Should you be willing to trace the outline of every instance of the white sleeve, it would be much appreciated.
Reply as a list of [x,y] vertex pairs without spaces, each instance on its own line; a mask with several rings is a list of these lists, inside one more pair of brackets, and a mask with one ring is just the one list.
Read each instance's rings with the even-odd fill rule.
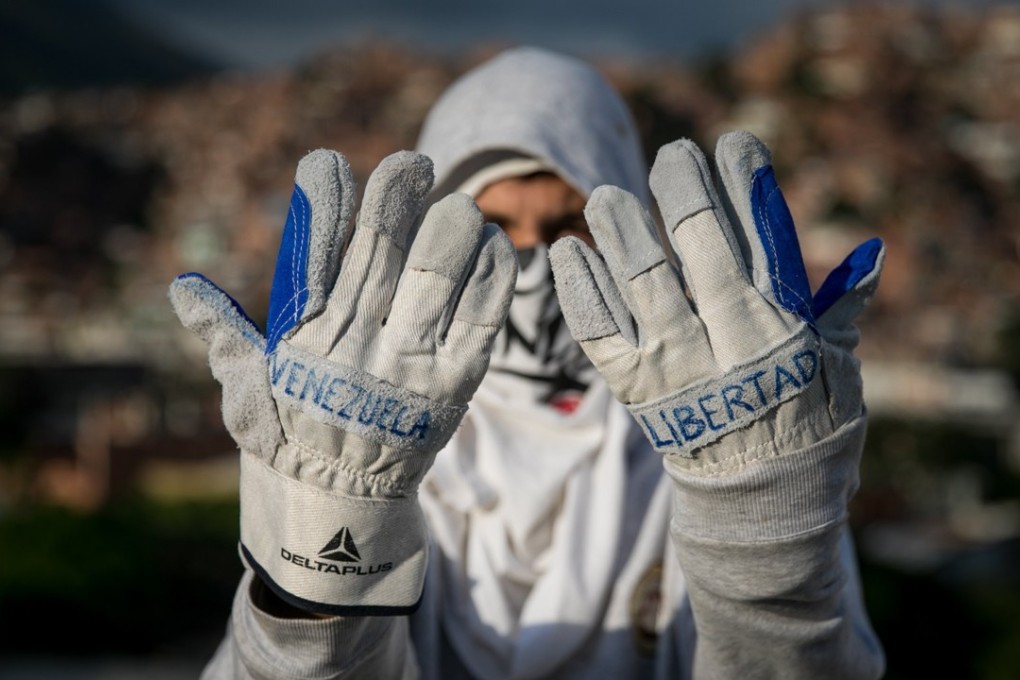
[[202,674],[202,680],[286,680],[311,677],[355,679],[394,678],[412,679],[419,675],[414,652],[409,640],[407,617],[336,617],[324,619],[293,619],[271,616],[257,607],[252,599],[252,588],[262,587],[250,571],[246,571],[237,589],[226,636]]
[[857,487],[859,460],[867,424],[863,417],[849,423],[826,439],[794,453],[733,466],[718,474],[692,474],[667,463],[666,468],[677,485],[671,530],[674,546],[685,577],[697,633],[693,678],[878,678],[884,671],[884,655],[864,611],[855,561],[847,527],[847,503]]

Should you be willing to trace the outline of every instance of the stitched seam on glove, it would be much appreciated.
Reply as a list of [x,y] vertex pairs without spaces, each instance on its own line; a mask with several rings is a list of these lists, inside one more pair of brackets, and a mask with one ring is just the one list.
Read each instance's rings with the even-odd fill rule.
[[[335,490],[336,477],[342,472],[350,482],[359,482],[373,490],[381,490],[395,495],[386,497],[386,500],[403,500],[416,494],[408,491],[413,488],[419,483],[413,480],[408,487],[401,486],[380,476],[358,470],[345,463],[339,458],[330,456],[309,444],[292,435],[285,435],[288,444],[321,462],[333,473],[330,480],[330,489],[320,489],[323,493],[338,495]],[[344,498],[358,499],[362,496],[344,494]],[[274,465],[273,469],[280,473],[279,467]]]
[[266,346],[266,351],[267,355],[271,353],[270,347],[275,347],[282,337],[292,326],[289,328],[279,325],[280,320],[290,315],[289,309],[293,304],[295,313],[297,313],[299,306],[299,298],[303,293],[308,292],[309,288],[305,287],[296,291],[292,297],[283,305],[275,318],[270,321],[270,327],[275,329],[267,339]]
[[[776,276],[769,270],[765,270],[765,274],[769,279],[775,289],[777,287],[782,290],[788,291],[790,295],[802,303],[810,305],[811,301],[804,298],[795,288],[791,286],[784,280]],[[814,319],[805,319],[802,317],[797,317],[813,328],[816,326]],[[762,272],[761,268],[749,267],[749,272],[752,277],[758,273]]]
[[[724,460],[711,463],[699,463],[695,460],[693,465],[674,465],[679,471],[700,478],[710,478],[727,476],[745,469],[755,463],[798,453],[801,449],[790,451],[780,451],[784,446],[810,430],[819,439],[832,434],[820,431],[815,426],[814,420],[805,420],[794,426],[786,429],[776,438],[743,449]],[[776,454],[769,456],[749,455],[764,451],[774,449]],[[688,461],[692,459],[676,456],[668,456],[668,460],[677,461],[681,460]]]

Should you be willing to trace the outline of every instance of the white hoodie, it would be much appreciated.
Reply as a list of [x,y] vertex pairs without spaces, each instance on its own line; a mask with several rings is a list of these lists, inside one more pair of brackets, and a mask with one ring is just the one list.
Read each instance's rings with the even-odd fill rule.
[[[489,371],[472,402],[464,422],[423,483],[421,497],[436,543],[425,606],[411,621],[415,641],[441,629],[449,646],[417,643],[418,659],[426,676],[468,675],[481,678],[535,678],[593,669],[612,677],[646,676],[652,669],[661,598],[662,570],[668,542],[669,494],[660,460],[569,335],[557,307],[550,309],[542,302],[556,303],[545,248],[522,263],[510,320],[514,330],[497,338]],[[457,189],[476,194],[494,179],[529,173],[535,166],[554,172],[586,197],[598,184],[614,184],[647,197],[647,171],[633,121],[618,94],[587,64],[537,49],[521,48],[504,53],[456,82],[432,109],[423,128],[418,149],[435,160],[438,196]],[[571,384],[586,386],[579,404],[569,414],[559,409],[549,381],[563,373]]]
[[[790,508],[782,499],[803,492],[805,480],[832,477],[825,494],[807,494],[824,516],[845,518],[845,505],[854,487],[863,429],[861,421],[778,467],[766,461],[756,479],[697,480],[677,495],[657,456],[597,375],[586,374],[583,398],[572,413],[557,411],[523,374],[542,374],[544,363],[525,353],[499,350],[462,424],[425,479],[420,495],[435,541],[421,609],[409,618],[278,619],[255,606],[260,587],[247,573],[237,591],[229,633],[204,678],[392,677],[475,678],[760,677],[875,677],[882,672],[882,654],[860,605],[856,574],[842,519],[817,527],[804,527],[785,515],[760,525],[763,542],[746,540],[760,529],[727,509],[733,494],[757,494],[768,508]],[[457,81],[430,112],[418,147],[435,161],[438,197],[458,188],[477,190],[496,177],[486,171],[510,160],[531,159],[559,175],[586,197],[599,184],[619,185],[647,201],[646,169],[632,120],[619,97],[593,69],[578,61],[532,48],[505,52]],[[544,255],[523,268],[518,293],[547,276]],[[534,315],[515,299],[520,325]],[[697,593],[698,621],[692,616],[689,593]],[[795,536],[775,535],[790,525],[798,528]],[[712,526],[711,536],[686,528]],[[683,551],[687,580],[674,550]]]

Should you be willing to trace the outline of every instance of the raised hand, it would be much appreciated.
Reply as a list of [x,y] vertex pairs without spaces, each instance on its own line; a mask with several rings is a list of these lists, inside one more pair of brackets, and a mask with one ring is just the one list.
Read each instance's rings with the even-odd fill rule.
[[516,275],[516,257],[508,240],[496,225],[486,225],[470,197],[455,193],[424,211],[433,180],[431,163],[426,156],[403,151],[385,159],[370,178],[354,229],[354,185],[346,159],[334,152],[319,149],[300,161],[272,288],[267,332],[264,337],[235,301],[200,274],[185,274],[173,281],[169,297],[183,324],[207,341],[212,372],[223,387],[223,421],[242,450],[241,549],[246,561],[279,597],[305,610],[344,614],[399,614],[414,610],[422,591],[428,541],[416,494],[421,479],[458,424],[487,367],[491,345],[506,316]]
[[884,250],[877,239],[861,245],[829,278],[814,297],[810,291],[793,223],[774,177],[767,148],[749,133],[732,133],[718,141],[715,177],[700,150],[691,141],[679,141],[661,148],[649,178],[681,269],[678,273],[660,245],[652,219],[633,195],[612,186],[598,187],[587,204],[586,215],[599,250],[595,252],[577,238],[555,243],[551,255],[561,302],[569,327],[617,396],[630,409],[654,447],[675,464],[691,469],[742,464],[752,459],[797,450],[831,434],[863,411],[857,362],[849,354],[857,340],[851,325],[876,288]]

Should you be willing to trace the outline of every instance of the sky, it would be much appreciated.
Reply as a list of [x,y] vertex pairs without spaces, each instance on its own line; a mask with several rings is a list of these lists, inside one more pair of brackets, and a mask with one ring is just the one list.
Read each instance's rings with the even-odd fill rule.
[[[477,0],[285,0],[110,0],[126,12],[164,34],[182,46],[224,64],[245,69],[291,65],[332,46],[370,35],[427,49],[456,50],[483,43],[529,43],[585,55],[635,55],[662,54],[690,57],[731,48],[796,9],[829,6],[839,0],[517,0],[513,2],[481,2]],[[964,4],[980,4],[983,0],[970,0]]]

